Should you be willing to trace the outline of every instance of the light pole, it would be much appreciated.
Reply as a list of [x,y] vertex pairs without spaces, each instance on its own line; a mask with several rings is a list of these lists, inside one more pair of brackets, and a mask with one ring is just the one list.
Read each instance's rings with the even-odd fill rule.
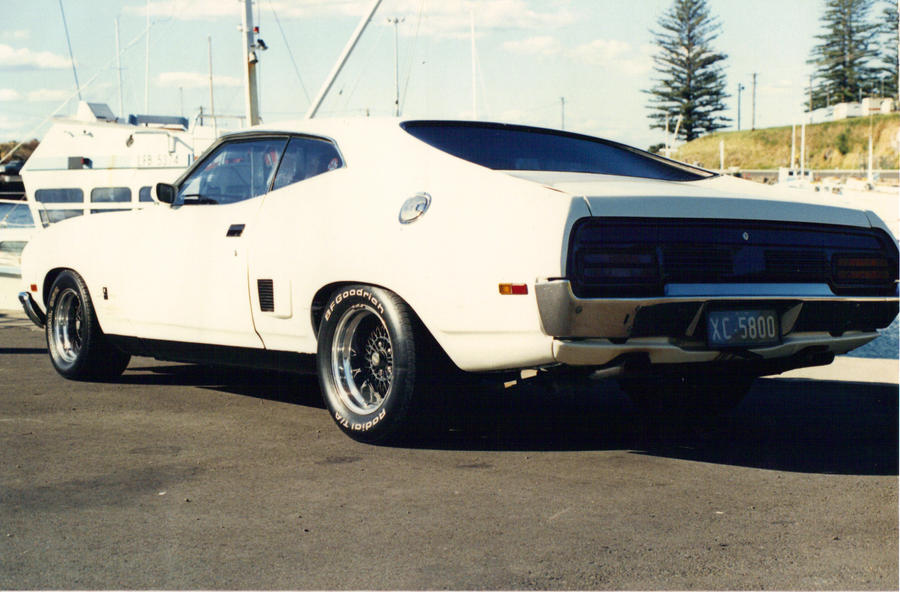
[[400,117],[399,92],[399,51],[398,46],[399,42],[398,31],[399,24],[405,21],[405,18],[391,17],[387,18],[387,22],[394,25],[395,33],[394,53],[395,61],[395,90],[394,113],[396,117]]
[[752,75],[752,106],[751,129],[755,131],[755,115],[756,103],[757,73],[754,72]]
[[741,131],[741,92],[746,88],[743,84],[739,82],[738,84],[737,91],[738,100],[737,105],[737,131]]

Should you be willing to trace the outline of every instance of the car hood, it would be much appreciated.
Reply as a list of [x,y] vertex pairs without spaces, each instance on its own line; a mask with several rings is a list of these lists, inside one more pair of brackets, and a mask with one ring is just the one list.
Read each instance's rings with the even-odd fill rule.
[[868,227],[872,226],[872,220],[867,213],[835,199],[824,199],[814,194],[798,190],[777,188],[732,177],[718,176],[696,181],[669,181],[596,174],[532,171],[508,171],[510,175],[535,182],[586,200],[593,216],[630,217],[705,218],[743,219],[819,223]]

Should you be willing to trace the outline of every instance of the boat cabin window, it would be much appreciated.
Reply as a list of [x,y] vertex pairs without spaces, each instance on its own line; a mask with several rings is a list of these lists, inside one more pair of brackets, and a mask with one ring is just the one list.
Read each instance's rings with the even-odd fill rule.
[[329,141],[321,139],[304,137],[293,137],[290,141],[286,149],[273,184],[273,190],[343,167],[343,162],[340,154],[334,144]]
[[55,188],[51,189],[36,189],[34,198],[37,202],[48,203],[84,203],[84,192],[79,188]]
[[131,202],[131,190],[127,187],[101,187],[92,189],[90,197],[93,203],[103,202],[114,203],[123,203]]
[[181,183],[176,200],[176,204],[226,204],[238,202],[265,194],[270,185],[287,142],[287,138],[263,138],[265,139],[236,140],[223,143],[193,169]]
[[151,187],[147,186],[144,186],[139,189],[139,201],[142,202],[150,202],[150,203],[154,202],[151,193]]

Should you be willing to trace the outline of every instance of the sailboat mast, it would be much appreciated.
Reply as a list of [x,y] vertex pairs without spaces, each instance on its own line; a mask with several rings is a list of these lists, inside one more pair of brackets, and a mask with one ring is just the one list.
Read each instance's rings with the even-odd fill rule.
[[149,111],[150,65],[150,30],[151,26],[150,11],[150,0],[147,0],[146,7],[146,33],[145,56],[145,86],[144,109],[144,113],[149,115],[150,109]]
[[259,124],[258,94],[257,87],[256,65],[258,58],[255,50],[254,29],[252,9],[252,0],[244,0],[244,8],[242,20],[242,53],[245,57],[246,63],[244,81],[246,116],[247,126],[253,126]]
[[118,83],[119,117],[124,117],[124,103],[122,78],[121,53],[119,27],[119,19],[116,17],[115,22],[116,60],[116,64]]
[[375,12],[383,0],[374,0],[368,12],[359,23],[356,30],[345,47],[342,53],[306,114],[306,118],[314,118],[325,97],[330,90],[336,79]]
[[72,50],[68,28],[63,6],[62,0],[59,0],[59,5],[64,27],[69,55],[73,73],[76,89],[79,101],[82,100],[81,90],[77,74],[74,57]]
[[471,66],[472,88],[472,105],[473,119],[478,119],[477,106],[476,63],[475,27],[474,22],[474,9],[470,7],[470,40]]

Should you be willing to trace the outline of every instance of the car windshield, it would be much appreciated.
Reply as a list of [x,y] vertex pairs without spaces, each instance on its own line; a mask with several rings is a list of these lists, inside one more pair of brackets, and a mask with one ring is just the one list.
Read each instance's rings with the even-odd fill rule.
[[618,143],[573,133],[515,125],[443,121],[411,121],[403,123],[403,128],[413,136],[440,150],[468,161],[494,170],[550,171],[605,174],[679,181],[691,181],[715,176],[711,172],[679,163]]

